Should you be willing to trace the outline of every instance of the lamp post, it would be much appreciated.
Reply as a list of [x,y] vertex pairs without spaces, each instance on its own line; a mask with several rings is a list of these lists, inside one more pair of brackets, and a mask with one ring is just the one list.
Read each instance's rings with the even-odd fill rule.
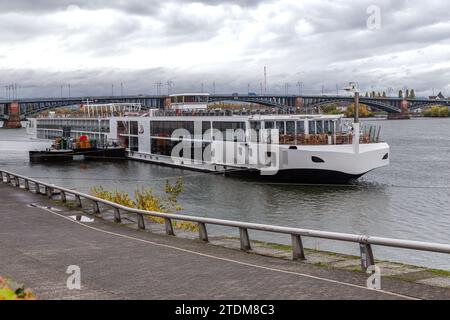
[[354,113],[353,134],[353,142],[354,152],[358,154],[359,152],[359,143],[360,133],[359,112],[359,91],[355,82],[350,82],[348,86],[344,88],[344,90],[350,92],[354,93]]

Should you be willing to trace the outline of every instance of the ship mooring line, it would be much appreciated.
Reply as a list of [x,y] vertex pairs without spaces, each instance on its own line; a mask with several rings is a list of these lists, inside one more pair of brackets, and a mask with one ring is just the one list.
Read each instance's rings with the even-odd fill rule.
[[371,291],[377,292],[402,298],[410,300],[422,300],[418,298],[380,289],[380,290],[371,289],[367,287],[346,282],[320,277],[302,273],[264,266],[246,262],[236,260],[203,253],[166,244],[156,242],[126,235],[120,233],[104,230],[100,228],[90,226],[53,211],[44,207],[36,207],[38,208],[60,217],[72,223],[75,223],[89,229],[102,233],[111,235],[152,245],[167,248],[203,257],[227,262],[245,266],[269,271],[299,276],[345,286]]

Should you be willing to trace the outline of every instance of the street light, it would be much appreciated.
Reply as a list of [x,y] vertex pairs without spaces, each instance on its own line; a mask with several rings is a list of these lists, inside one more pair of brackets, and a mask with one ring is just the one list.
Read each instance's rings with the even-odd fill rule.
[[343,88],[345,89],[343,90],[354,93],[354,119],[353,128],[354,134],[353,141],[354,151],[355,153],[359,153],[359,136],[360,132],[359,115],[359,91],[357,87],[357,83],[355,82],[350,82],[348,86]]

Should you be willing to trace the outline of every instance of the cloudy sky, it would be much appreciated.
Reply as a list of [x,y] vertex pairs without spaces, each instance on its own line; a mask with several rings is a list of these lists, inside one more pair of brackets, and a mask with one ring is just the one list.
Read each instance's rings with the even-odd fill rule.
[[303,82],[303,93],[322,93],[334,93],[349,81],[357,81],[363,90],[393,90],[393,95],[403,87],[414,88],[419,94],[428,95],[433,89],[450,94],[450,2],[445,0],[416,1],[412,0],[278,0],[217,0],[203,1],[171,0],[165,1],[135,0],[0,0],[0,97],[6,95],[5,84],[18,83],[20,96],[60,96],[60,85],[65,85],[63,94],[67,96],[67,83],[71,85],[71,95],[99,95],[110,94],[114,83],[114,93],[119,95],[122,82],[125,94],[156,94],[155,82],[173,81],[175,92],[202,90],[212,92],[215,81],[217,92],[247,92],[249,83],[251,92],[260,92],[264,65],[268,71],[268,92],[285,93],[285,83],[289,83],[289,93],[299,93],[298,81]]

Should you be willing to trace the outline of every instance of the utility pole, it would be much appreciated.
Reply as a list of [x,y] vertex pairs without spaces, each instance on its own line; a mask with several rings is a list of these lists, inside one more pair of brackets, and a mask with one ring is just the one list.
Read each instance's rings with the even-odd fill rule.
[[302,95],[302,90],[303,84],[300,80],[298,83],[297,81],[297,86],[299,89],[299,95]]
[[336,95],[339,96],[339,93],[338,84],[336,84]]
[[68,87],[68,95],[70,99],[71,96],[71,86],[69,82]]
[[111,84],[111,96],[114,96],[114,84]]
[[202,81],[201,86],[201,93],[205,92],[204,91],[204,84]]
[[267,68],[268,67],[264,66],[264,94],[267,94]]
[[166,83],[168,91],[168,95],[170,95],[172,91],[173,82],[172,80],[168,80]]
[[322,83],[322,95],[324,95],[324,85]]
[[263,93],[263,85],[261,81],[260,83],[260,94],[262,97]]
[[123,82],[121,82],[120,86],[121,84],[121,95],[123,98]]
[[61,100],[63,97],[63,85],[60,86],[60,90]]
[[251,94],[250,93],[250,83],[248,83],[247,87],[248,91],[247,89],[247,95]]
[[288,95],[289,94],[289,90],[290,84],[289,83],[285,83],[285,95]]
[[213,95],[217,94],[216,93],[216,85],[214,80],[213,82]]

